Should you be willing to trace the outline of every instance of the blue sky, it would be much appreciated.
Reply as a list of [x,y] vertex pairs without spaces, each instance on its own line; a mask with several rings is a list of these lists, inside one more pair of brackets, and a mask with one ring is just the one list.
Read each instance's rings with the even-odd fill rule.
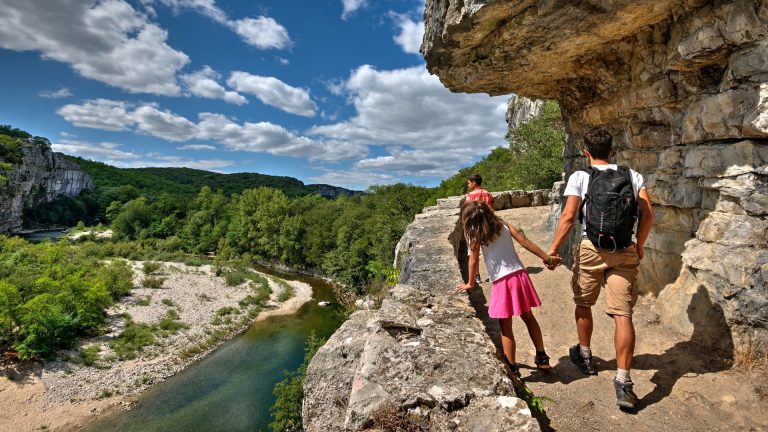
[[451,93],[426,71],[419,49],[423,32],[423,0],[285,0],[279,1],[163,0],[0,0],[3,12],[0,18],[0,121],[50,139],[55,150],[123,167],[184,166],[223,172],[255,172],[296,177],[307,183],[326,183],[363,190],[370,185],[403,182],[432,186],[504,143],[506,98]]

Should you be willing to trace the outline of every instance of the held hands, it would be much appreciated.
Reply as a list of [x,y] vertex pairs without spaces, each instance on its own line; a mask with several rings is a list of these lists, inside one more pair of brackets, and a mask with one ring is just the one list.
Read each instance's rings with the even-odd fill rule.
[[552,270],[561,265],[562,259],[557,252],[551,251],[548,254],[548,258],[543,260],[543,262],[547,269]]

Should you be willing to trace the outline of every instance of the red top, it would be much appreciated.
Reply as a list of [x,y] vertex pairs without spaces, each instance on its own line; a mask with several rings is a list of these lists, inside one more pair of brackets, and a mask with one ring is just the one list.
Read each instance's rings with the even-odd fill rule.
[[487,191],[481,188],[477,188],[466,195],[466,201],[472,201],[477,200],[485,202],[492,210],[494,209],[493,200],[493,196]]

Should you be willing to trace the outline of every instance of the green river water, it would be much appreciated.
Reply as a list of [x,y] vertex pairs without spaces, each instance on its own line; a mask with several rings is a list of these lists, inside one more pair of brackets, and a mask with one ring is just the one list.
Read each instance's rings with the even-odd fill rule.
[[154,386],[141,396],[131,410],[108,415],[89,424],[84,430],[92,432],[100,431],[163,432],[186,431],[267,431],[270,420],[269,410],[275,399],[272,392],[275,384],[283,379],[283,370],[294,370],[302,363],[306,339],[314,329],[318,337],[329,337],[341,323],[336,304],[326,307],[317,306],[318,301],[335,301],[331,287],[321,279],[277,272],[259,267],[259,270],[285,279],[305,281],[313,287],[313,299],[292,315],[270,317],[256,323],[243,334],[226,343],[199,362],[164,382]]

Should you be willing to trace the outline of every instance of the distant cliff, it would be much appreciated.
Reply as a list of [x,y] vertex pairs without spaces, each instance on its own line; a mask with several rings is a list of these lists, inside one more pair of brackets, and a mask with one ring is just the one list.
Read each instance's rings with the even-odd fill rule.
[[326,198],[335,198],[342,195],[351,196],[360,195],[364,193],[360,191],[352,190],[340,187],[324,184],[311,184],[304,186],[308,189],[311,190],[315,193]]
[[28,147],[24,146],[20,148],[23,155],[21,162],[13,165],[12,170],[4,172],[5,181],[0,182],[0,233],[9,233],[19,231],[22,226],[23,209],[50,202],[62,195],[71,196],[77,196],[82,190],[93,188],[93,183],[91,177],[81,170],[79,166],[68,160],[61,154],[42,148],[32,146]]

